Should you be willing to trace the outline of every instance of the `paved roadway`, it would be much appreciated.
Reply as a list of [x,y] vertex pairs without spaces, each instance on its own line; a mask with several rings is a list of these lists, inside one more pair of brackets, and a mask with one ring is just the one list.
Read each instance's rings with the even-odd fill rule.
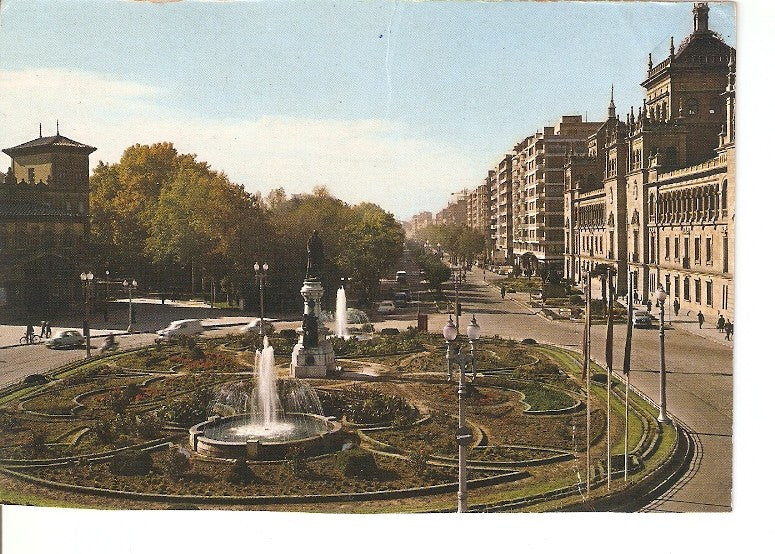
[[[666,332],[666,357],[668,361],[668,412],[688,427],[699,447],[690,473],[678,485],[647,507],[648,511],[690,512],[729,511],[731,507],[732,457],[732,349],[727,345],[676,328]],[[463,285],[460,296],[464,312],[460,324],[463,330],[468,323],[468,313],[475,313],[484,334],[520,339],[530,337],[542,342],[580,350],[581,324],[565,321],[550,321],[537,314],[526,303],[526,296],[509,294],[505,301],[501,299],[499,291],[483,282],[479,270],[468,274],[468,284]],[[32,373],[42,372],[84,356],[84,350],[54,351],[37,345],[0,349],[0,386],[17,381]],[[658,399],[659,338],[657,329],[634,330],[631,383],[652,399]],[[592,355],[599,364],[604,360],[605,325],[597,325],[592,328]],[[151,332],[119,337],[121,348],[152,343],[154,336]],[[416,323],[410,307],[405,316],[378,323],[377,328],[388,326],[402,327]],[[430,330],[442,329],[447,315],[433,313],[429,318]],[[625,327],[619,324],[615,329],[616,345],[623,345]],[[621,366],[623,353],[620,346],[615,353],[615,366]],[[206,334],[221,334],[230,331],[225,329],[208,330]],[[282,322],[278,327],[294,327],[296,322]],[[497,276],[488,273],[489,281]]]

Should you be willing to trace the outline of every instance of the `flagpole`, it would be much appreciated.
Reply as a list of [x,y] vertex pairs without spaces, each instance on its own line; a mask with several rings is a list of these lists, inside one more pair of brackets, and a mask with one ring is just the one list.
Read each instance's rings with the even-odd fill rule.
[[626,377],[625,402],[625,441],[624,464],[624,480],[627,481],[629,468],[629,403],[630,381],[630,361],[631,351],[632,329],[633,297],[633,273],[628,271],[628,285],[627,308],[628,314],[623,367],[623,371]]
[[613,317],[612,313],[613,309],[612,289],[613,289],[611,281],[613,277],[610,267],[606,269],[606,286],[608,287],[607,304],[607,324],[606,347],[607,379],[606,378],[607,390],[606,425],[607,453],[607,489],[610,490],[611,484],[611,400],[612,356],[612,329]]
[[590,379],[590,354],[589,349],[590,345],[589,334],[590,336],[591,310],[590,288],[591,286],[591,273],[587,271],[585,286],[585,316],[583,340],[583,372],[586,382],[587,401],[586,404],[586,458],[587,480],[587,493],[590,494],[591,490],[591,462],[590,445],[591,423],[591,402]]

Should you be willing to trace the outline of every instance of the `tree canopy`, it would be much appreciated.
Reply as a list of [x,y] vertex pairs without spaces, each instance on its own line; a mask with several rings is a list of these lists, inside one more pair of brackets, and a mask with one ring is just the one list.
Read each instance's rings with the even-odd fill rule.
[[267,299],[270,306],[285,301],[300,301],[299,290],[306,269],[306,242],[313,230],[317,229],[324,243],[323,285],[329,291],[334,291],[342,277],[347,277],[363,291],[367,300],[374,300],[380,278],[388,275],[403,254],[404,232],[393,216],[374,204],[349,205],[332,196],[324,186],[315,187],[310,194],[288,196],[283,188],[274,189],[264,196],[248,193],[243,186],[233,183],[224,173],[215,171],[191,154],[180,154],[170,142],[151,145],[135,145],[128,147],[117,164],[97,164],[91,179],[92,196],[91,223],[94,267],[110,268],[112,275],[137,278],[148,289],[201,292],[217,282],[217,291],[244,298],[252,305],[257,297],[253,263],[269,263]]

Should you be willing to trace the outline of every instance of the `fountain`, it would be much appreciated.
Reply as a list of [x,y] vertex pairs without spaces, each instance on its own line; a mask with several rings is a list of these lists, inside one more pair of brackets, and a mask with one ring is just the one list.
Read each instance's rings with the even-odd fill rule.
[[346,295],[344,287],[342,287],[337,291],[336,310],[336,328],[338,337],[346,338],[349,336],[347,328],[348,319]]
[[203,455],[223,458],[278,459],[284,458],[290,449],[296,447],[308,454],[339,450],[347,439],[339,423],[328,420],[323,414],[319,399],[313,388],[298,379],[278,380],[274,360],[274,350],[265,336],[263,350],[256,350],[253,386],[248,394],[238,388],[224,390],[215,403],[222,411],[227,410],[234,415],[223,417],[216,416],[194,426],[189,431],[191,449]]

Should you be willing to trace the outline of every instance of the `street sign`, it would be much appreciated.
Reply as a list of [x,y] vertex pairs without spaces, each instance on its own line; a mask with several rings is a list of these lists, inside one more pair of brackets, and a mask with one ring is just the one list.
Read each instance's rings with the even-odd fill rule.
[[457,429],[456,436],[457,442],[461,445],[466,446],[472,443],[473,437],[472,430],[469,428],[464,426]]

